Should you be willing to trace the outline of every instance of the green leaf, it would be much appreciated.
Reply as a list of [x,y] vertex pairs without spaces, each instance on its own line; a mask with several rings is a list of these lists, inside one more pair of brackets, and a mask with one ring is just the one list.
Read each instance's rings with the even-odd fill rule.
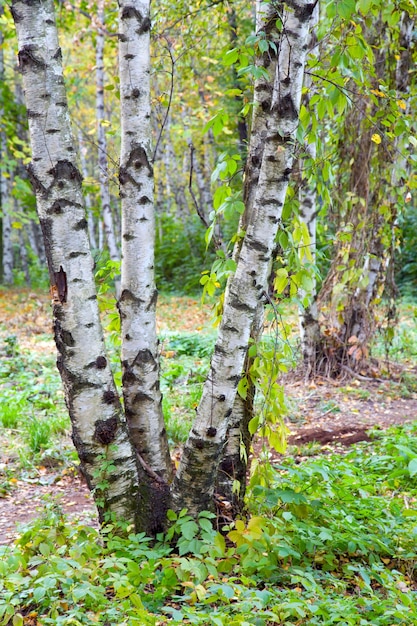
[[188,540],[192,540],[196,535],[198,533],[199,529],[198,525],[192,520],[181,524],[181,533],[184,538]]
[[248,388],[248,380],[246,376],[243,376],[238,383],[237,392],[242,399],[246,400],[247,396]]
[[408,465],[408,470],[411,477],[415,476],[417,473],[417,457],[411,460]]
[[288,272],[286,268],[279,268],[276,272],[274,282],[274,288],[277,294],[279,294],[283,292],[287,286],[288,284]]

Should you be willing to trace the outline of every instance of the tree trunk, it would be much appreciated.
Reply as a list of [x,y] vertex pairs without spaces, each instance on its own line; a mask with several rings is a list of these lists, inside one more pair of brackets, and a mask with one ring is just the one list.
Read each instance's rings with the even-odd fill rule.
[[72,423],[72,436],[89,486],[92,490],[102,521],[108,513],[135,526],[138,521],[138,504],[141,497],[146,499],[138,479],[138,464],[128,437],[126,425],[106,353],[100,321],[81,185],[81,176],[76,166],[74,145],[70,125],[53,4],[53,0],[41,0],[29,3],[19,0],[13,0],[12,11],[17,30],[19,47],[19,63],[22,74],[29,121],[29,128],[33,160],[29,167],[31,179],[36,195],[38,213],[43,232],[52,288],[55,339],[58,351],[57,364],[64,384],[65,396]]
[[[308,294],[303,290],[299,290],[299,299],[304,303],[299,308],[299,321],[301,348],[303,361],[306,368],[306,378],[316,369],[317,346],[320,336],[320,328],[318,319],[317,296],[317,284],[315,272],[311,271],[312,288]],[[305,162],[300,158],[298,177],[300,209],[299,207],[300,220],[306,225],[310,241],[309,250],[300,249],[300,260],[302,264],[308,264],[312,267],[316,262],[316,229],[318,209],[317,204],[317,193],[315,180],[308,179],[302,172]],[[312,15],[309,49],[310,56],[316,59],[318,55],[316,30],[319,20],[319,5],[318,3]],[[316,113],[311,109],[310,100],[314,92],[311,77],[307,75],[305,81],[306,89],[303,98],[304,105],[313,117]],[[308,161],[313,165],[316,159],[317,150],[315,142],[310,141],[305,147]]]
[[[11,198],[9,192],[7,165],[7,146],[6,135],[4,131],[0,129],[0,206],[2,217],[2,227],[1,231],[2,237],[2,283],[10,286],[13,282],[13,254],[11,234],[12,230],[10,211]],[[0,83],[4,85],[5,79],[5,72],[3,42],[5,38],[0,30]],[[0,102],[0,120],[3,116],[4,112]],[[4,11],[3,6],[0,6],[0,17]]]
[[[192,515],[211,506],[216,473],[225,443],[237,387],[243,370],[252,324],[259,304],[266,296],[269,270],[276,236],[294,159],[294,135],[297,129],[309,23],[314,4],[298,1],[273,6],[274,14],[270,14],[271,6],[267,3],[261,4],[261,15],[267,34],[275,27],[277,20],[282,22],[276,70],[265,85],[265,92],[269,93],[269,103],[265,137],[259,152],[260,143],[256,142],[260,166],[252,212],[248,217],[248,226],[242,245],[235,274],[229,278],[225,294],[224,311],[208,377],[204,387],[195,422],[185,446],[173,487],[173,502],[176,509],[187,508]],[[276,54],[271,48],[267,54],[272,57]],[[250,154],[249,165],[255,156]]]
[[155,228],[153,174],[151,143],[150,104],[150,58],[149,45],[150,29],[149,2],[145,0],[120,0],[119,5],[119,58],[122,132],[119,180],[122,205],[122,280],[119,304],[122,330],[122,358],[124,405],[132,440],[140,458],[156,475],[166,480],[171,480],[172,470],[162,410],[162,399],[159,380],[159,356],[155,314],[157,295],[154,279],[154,250]]
[[[354,106],[345,119],[345,126],[339,142],[339,170],[337,196],[344,199],[341,215],[339,219],[339,235],[335,245],[335,252],[330,269],[317,298],[317,303],[320,314],[320,337],[316,344],[316,365],[315,372],[333,377],[351,375],[368,367],[371,341],[375,333],[376,323],[375,307],[379,302],[384,291],[391,261],[393,234],[398,207],[402,200],[395,193],[395,173],[398,167],[398,137],[393,139],[391,145],[376,135],[379,142],[375,143],[374,115],[381,116],[384,106],[389,113],[389,105],[384,100],[373,103],[371,99],[362,94],[357,99]],[[384,24],[373,25],[367,36],[376,52],[374,62],[376,74],[374,88],[378,90],[380,82],[397,92],[396,97],[401,98],[407,88],[410,35],[409,15],[403,14],[399,36],[401,48],[393,81],[390,85],[390,71],[391,57],[386,45],[387,39]],[[345,173],[349,171],[349,179],[345,180]]]
[[[96,36],[96,107],[98,142],[98,163],[100,190],[102,217],[104,228],[104,233],[109,252],[110,259],[113,261],[120,261],[120,254],[117,244],[115,230],[111,208],[109,185],[107,154],[107,145],[104,122],[106,121],[104,103],[104,43],[105,39],[104,34],[104,25],[105,21],[104,6],[104,0],[98,0],[97,12],[98,26]],[[119,280],[116,280],[116,294],[119,290]]]
[[[85,201],[85,205],[87,214],[88,228],[89,238],[91,248],[97,249],[97,243],[95,233],[95,228],[94,219],[92,211],[92,206],[91,197],[89,193],[84,194]],[[88,171],[86,158],[86,154],[87,150],[84,142],[81,129],[78,129],[78,144],[81,170],[83,178],[86,178],[88,175]]]

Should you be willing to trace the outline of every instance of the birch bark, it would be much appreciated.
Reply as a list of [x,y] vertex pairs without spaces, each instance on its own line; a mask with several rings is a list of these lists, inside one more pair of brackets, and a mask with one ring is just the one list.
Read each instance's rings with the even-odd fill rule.
[[[98,162],[101,205],[104,233],[109,252],[110,259],[114,261],[120,261],[120,255],[116,240],[114,223],[111,209],[108,168],[107,155],[107,143],[104,124],[105,120],[104,91],[104,44],[105,40],[104,31],[105,18],[104,5],[104,0],[98,0],[97,7],[96,57],[96,103],[98,154]],[[116,279],[116,292],[119,296],[120,281]]]
[[162,410],[162,397],[159,384],[159,357],[155,318],[157,294],[154,278],[154,248],[155,228],[153,174],[151,143],[150,102],[150,56],[149,43],[150,31],[149,0],[119,0],[119,60],[121,116],[121,152],[119,178],[122,209],[122,280],[119,304],[122,332],[122,350],[123,390],[126,415],[132,440],[140,459],[151,471],[164,480],[171,480],[171,463]]
[[[309,301],[299,309],[299,322],[301,346],[303,360],[306,367],[306,378],[316,369],[317,344],[320,336],[320,328],[318,318],[316,275],[311,273],[312,288],[308,296],[301,288],[298,295],[301,301],[307,296]],[[316,258],[316,230],[318,209],[317,208],[317,194],[315,182],[308,181],[301,173],[299,183],[300,220],[307,226],[310,242],[310,255],[306,255],[305,250],[300,249],[300,259],[302,263],[310,263],[315,264]],[[318,54],[316,29],[319,21],[319,4],[317,4],[312,16],[309,46],[310,57],[316,58]],[[311,110],[310,100],[312,95],[312,77],[306,76],[304,86],[308,88],[304,96],[304,102],[307,109]],[[316,159],[317,149],[315,142],[309,142],[306,148],[308,156],[313,164]]]
[[[0,207],[2,215],[2,228],[1,232],[2,240],[2,283],[11,285],[13,281],[13,254],[11,234],[12,230],[10,214],[10,204],[11,200],[9,192],[7,169],[7,161],[6,157],[7,145],[6,136],[4,131],[0,129]],[[3,43],[4,37],[0,30],[0,83],[4,85],[5,79],[5,72]],[[0,110],[0,120],[3,116],[4,112],[2,107]],[[4,11],[3,6],[0,6],[0,17]]]
[[[207,380],[204,387],[195,422],[184,448],[183,454],[173,487],[173,502],[176,509],[187,508],[191,515],[211,505],[216,474],[224,445],[237,387],[243,369],[251,329],[258,305],[265,297],[270,264],[279,222],[293,164],[294,152],[294,135],[297,129],[310,17],[315,5],[301,0],[273,4],[275,12],[273,19],[283,21],[277,57],[276,70],[269,83],[265,87],[271,95],[265,134],[260,160],[259,176],[254,194],[253,209],[248,217],[248,225],[240,252],[235,274],[229,279],[226,290],[223,316]],[[202,467],[206,468],[205,473],[200,472]]]
[[29,170],[37,201],[37,209],[43,233],[52,286],[54,330],[58,354],[57,364],[64,384],[65,395],[72,423],[72,435],[88,484],[93,491],[102,521],[109,512],[119,519],[135,525],[140,497],[137,462],[127,434],[127,429],[105,350],[99,315],[81,186],[81,177],[75,162],[75,154],[69,118],[53,4],[53,0],[13,0],[12,11],[18,36],[19,63],[22,74],[27,108],[32,155],[32,161]]

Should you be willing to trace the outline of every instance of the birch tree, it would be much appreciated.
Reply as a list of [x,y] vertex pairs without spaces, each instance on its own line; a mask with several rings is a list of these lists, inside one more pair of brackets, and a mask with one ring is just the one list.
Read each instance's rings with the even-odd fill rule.
[[140,493],[137,460],[128,436],[125,420],[106,354],[99,314],[81,185],[81,176],[77,167],[68,111],[54,11],[53,0],[40,0],[34,4],[18,0],[12,3],[12,11],[17,30],[19,47],[19,64],[22,74],[29,125],[32,156],[29,172],[36,195],[38,216],[42,228],[50,277],[53,302],[54,334],[58,352],[57,365],[63,382],[66,400],[72,423],[72,437],[80,459],[83,472],[90,487],[94,492],[101,519],[109,512],[128,522],[136,524]]
[[65,92],[52,0],[13,0],[12,9],[19,40],[19,62],[23,76],[32,148],[31,179],[35,190],[52,285],[54,326],[59,368],[72,423],[73,437],[86,478],[93,492],[102,520],[109,513],[141,530],[154,534],[163,527],[167,507],[187,508],[191,515],[212,507],[216,478],[226,439],[238,387],[247,354],[250,335],[256,315],[265,298],[274,245],[294,159],[294,139],[297,127],[310,18],[315,5],[304,0],[292,0],[278,4],[260,3],[259,14],[266,42],[271,32],[280,31],[264,58],[266,80],[262,84],[258,113],[262,115],[261,131],[254,130],[248,162],[246,233],[236,253],[236,272],[228,279],[223,316],[209,372],[195,420],[175,476],[171,483],[172,470],[162,415],[159,385],[159,359],[155,325],[153,169],[150,142],[149,55],[150,14],[148,0],[121,0],[119,4],[119,54],[122,137],[119,177],[123,216],[122,229],[123,260],[119,308],[121,320],[124,407],[122,411],[105,350],[99,316],[80,175],[76,162]]

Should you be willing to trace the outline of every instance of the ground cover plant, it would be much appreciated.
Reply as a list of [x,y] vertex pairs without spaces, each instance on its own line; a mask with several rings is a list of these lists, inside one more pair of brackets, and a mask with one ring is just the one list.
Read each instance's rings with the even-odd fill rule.
[[172,525],[166,535],[159,535],[154,542],[142,534],[131,534],[125,539],[115,536],[113,526],[105,527],[101,535],[93,528],[68,522],[57,506],[52,505],[20,535],[14,545],[1,548],[0,624],[181,624],[341,624],[386,625],[415,623],[417,619],[416,548],[417,442],[415,425],[375,434],[373,444],[360,444],[345,455],[322,455],[298,464],[288,457],[252,477],[248,516],[219,532],[212,513],[202,513],[196,522],[185,513],[170,514]]
[[[372,433],[372,440],[336,455],[333,447],[322,448],[316,444],[290,446],[287,456],[273,455],[258,442],[247,499],[247,510],[234,524],[219,524],[210,512],[203,512],[195,522],[183,510],[178,516],[170,512],[171,528],[153,540],[129,530],[127,538],[119,538],[113,525],[107,525],[100,535],[96,527],[66,516],[57,500],[40,501],[42,509],[29,525],[22,527],[14,543],[0,547],[0,625],[83,624],[249,624],[355,624],[374,625],[411,624],[417,620],[416,584],[417,484],[417,426],[412,424]],[[53,347],[38,316],[47,315],[48,304],[39,307],[39,296],[6,292],[4,297],[0,371],[2,438],[1,491],[6,505],[18,492],[22,481],[36,490],[38,483],[58,480],[76,465],[60,385],[55,369]],[[160,324],[163,387],[171,388],[170,405],[165,406],[168,434],[178,452],[189,428],[214,340],[207,311],[202,313],[196,300],[162,298],[163,315]],[[368,403],[375,392],[356,380],[343,384],[328,398],[319,384],[305,388],[304,397],[318,396],[317,407],[334,425],[350,403]],[[391,410],[390,397],[413,394],[412,354],[405,352],[409,383],[393,382],[380,393],[381,405]],[[394,345],[398,355],[403,336],[410,348],[415,331],[413,311],[408,304]],[[289,425],[303,414],[295,399]],[[202,328],[198,333],[192,332],[188,324]],[[38,438],[29,436],[32,427]]]

